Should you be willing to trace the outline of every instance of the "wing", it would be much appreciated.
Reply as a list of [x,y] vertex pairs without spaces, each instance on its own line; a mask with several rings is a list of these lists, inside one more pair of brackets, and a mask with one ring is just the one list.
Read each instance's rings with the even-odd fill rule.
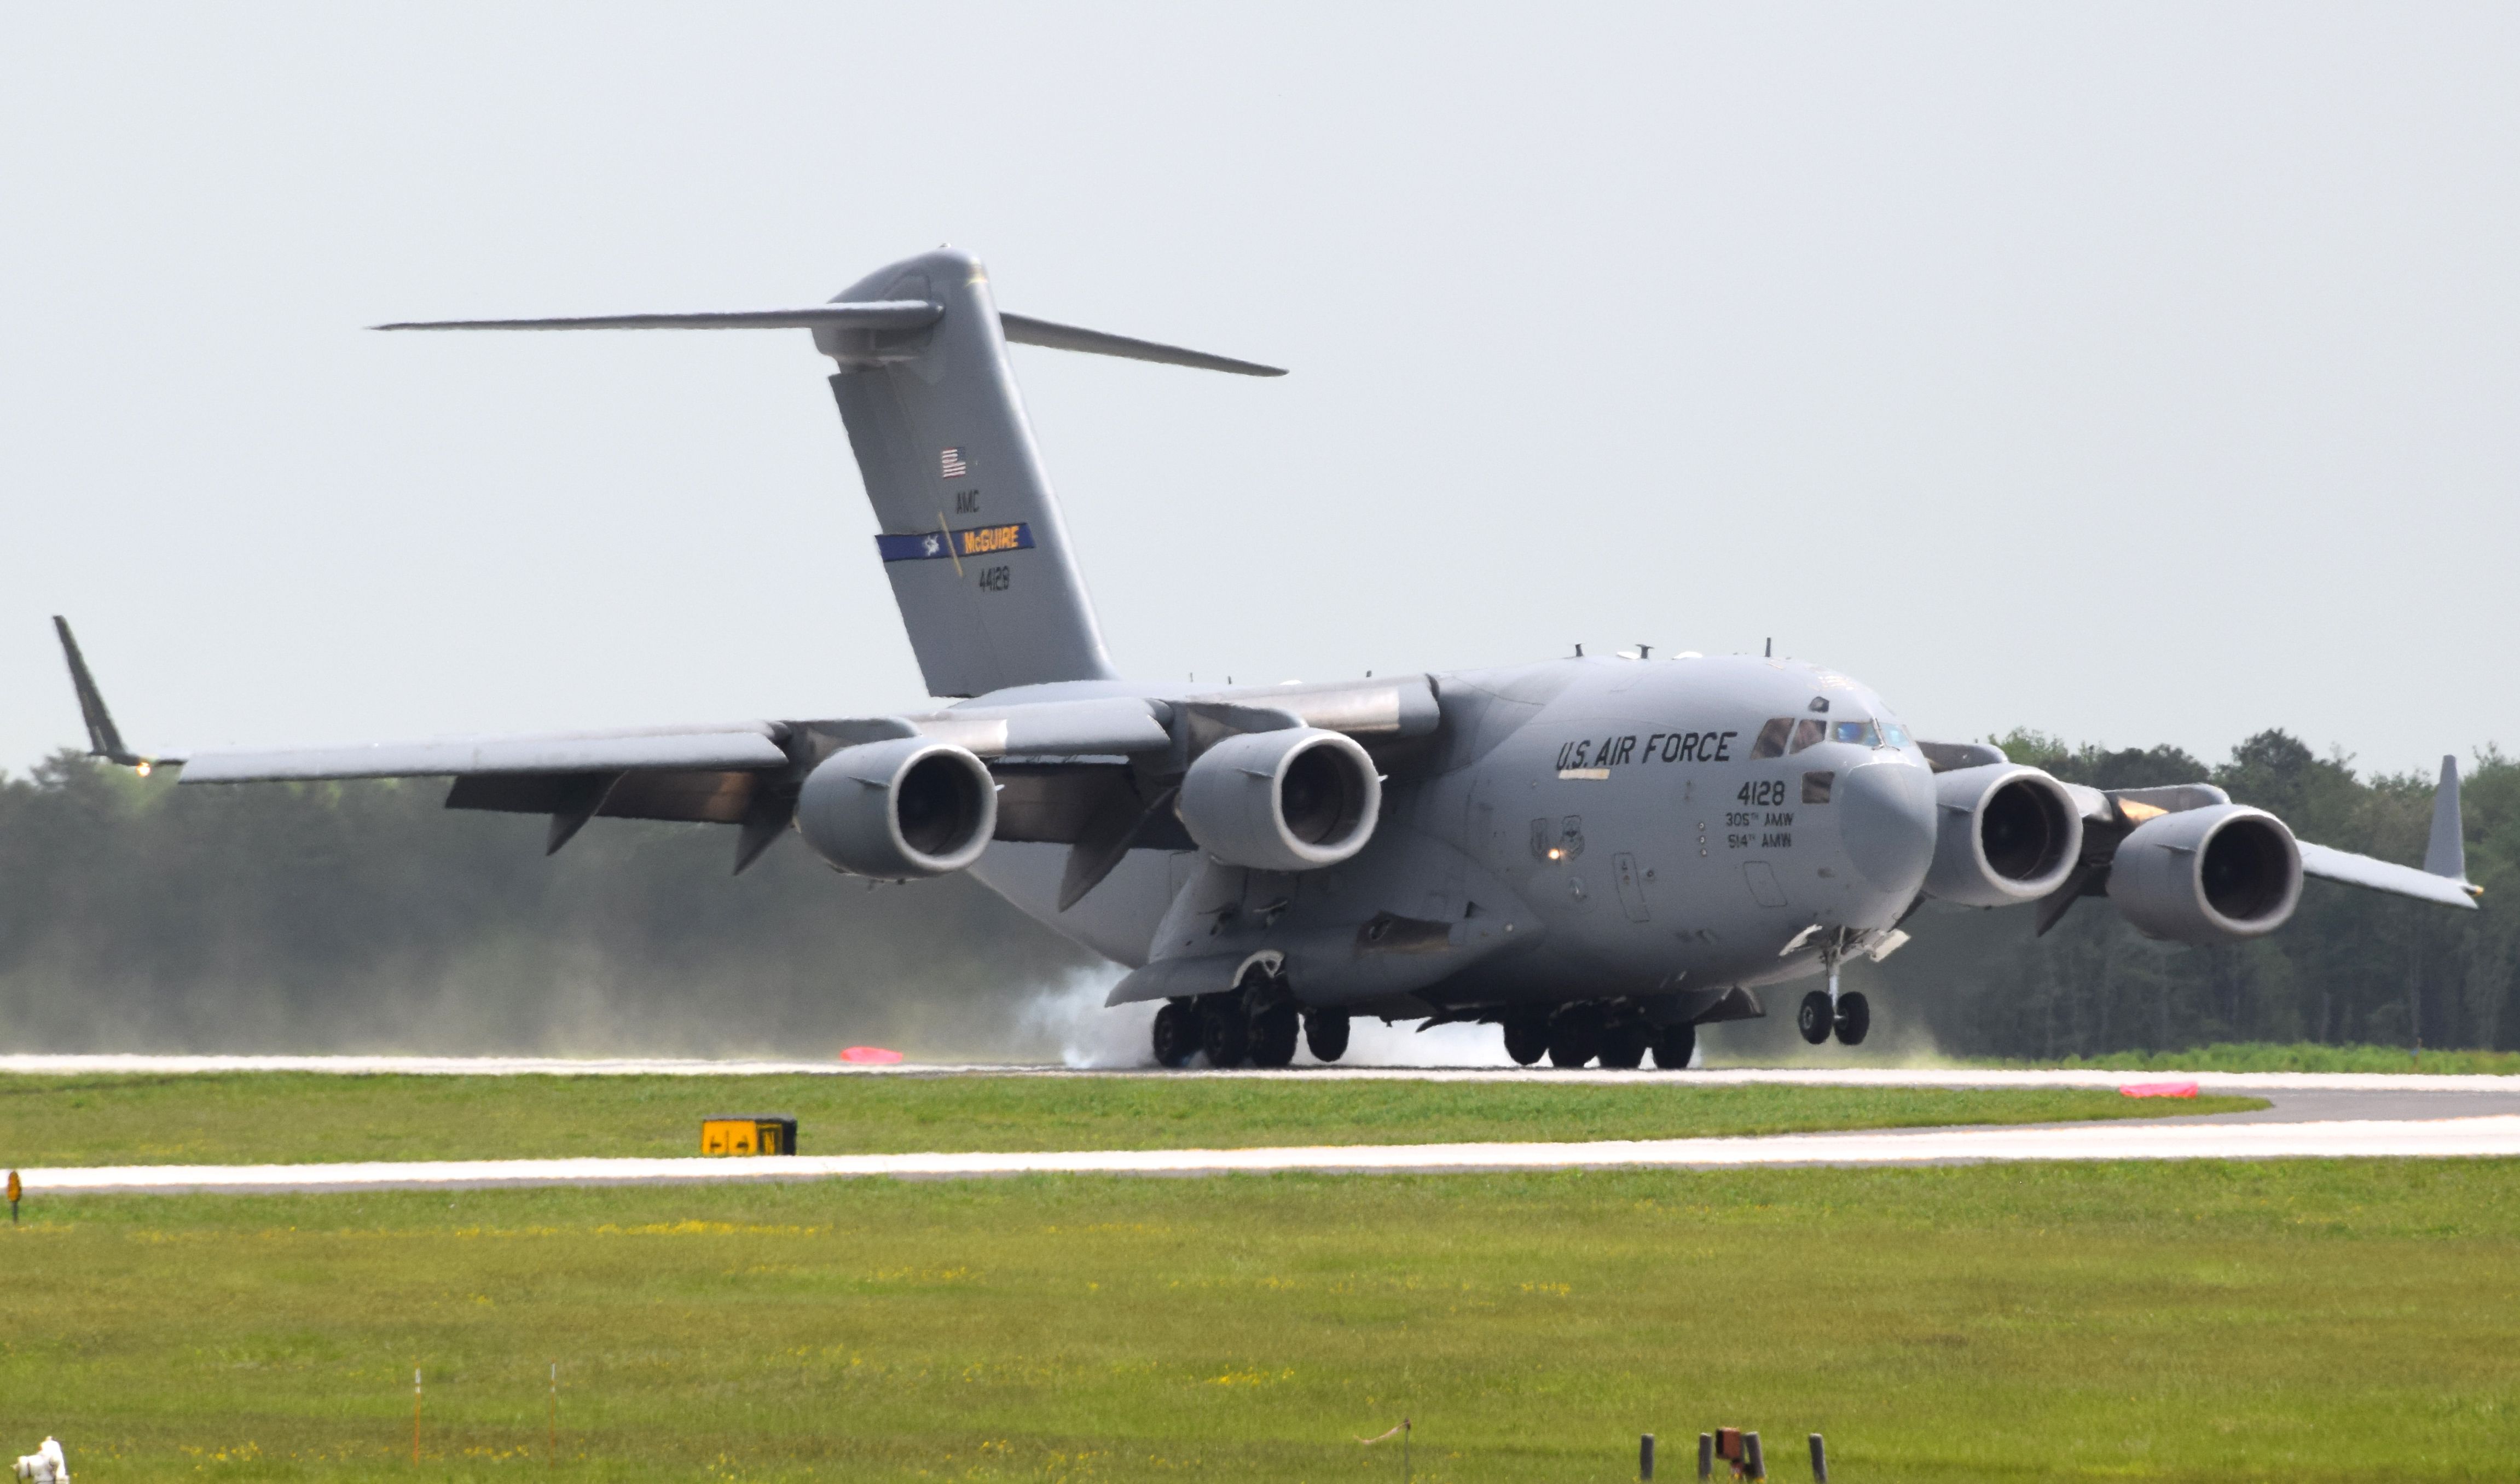
[[1126,695],[970,704],[928,713],[438,739],[407,742],[138,754],[126,748],[65,621],[56,619],[95,755],[127,766],[180,765],[182,786],[432,777],[452,778],[447,807],[549,815],[548,851],[558,851],[595,816],[740,825],[735,870],[741,872],[790,825],[802,780],[833,752],[856,743],[924,735],[963,747],[987,763],[1000,791],[998,839],[1070,844],[1062,909],[1089,891],[1133,848],[1192,849],[1168,805],[1186,762],[1218,738],[1237,732],[1311,725],[1353,735],[1391,764],[1436,731],[1441,713],[1426,676],[1220,692],[1175,699]]
[[1035,806],[1012,813],[1007,837],[1071,839],[1081,800],[1101,800],[1132,755],[1169,748],[1171,737],[1149,701],[1122,697],[1048,702],[1002,710],[521,735],[306,747],[204,749],[157,761],[182,764],[182,785],[430,777],[452,777],[446,807],[550,815],[547,852],[556,852],[595,816],[740,825],[736,871],[742,871],[788,827],[803,777],[832,752],[857,742],[926,734],[962,746],[1024,782],[1023,796]]
[[2481,889],[2464,880],[2306,841],[2297,841],[2304,875],[2452,907],[2475,910]]

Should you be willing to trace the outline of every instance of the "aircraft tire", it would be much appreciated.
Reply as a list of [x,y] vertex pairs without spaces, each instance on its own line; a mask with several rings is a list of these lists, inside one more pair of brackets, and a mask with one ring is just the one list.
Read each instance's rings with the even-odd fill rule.
[[1242,1064],[1248,1055],[1250,1044],[1250,1023],[1239,995],[1216,994],[1199,998],[1201,1046],[1213,1067],[1230,1068]]
[[1650,1038],[1650,1027],[1642,1021],[1629,1021],[1611,1026],[1601,1036],[1598,1055],[1599,1062],[1604,1068],[1631,1069],[1641,1066],[1647,1052]]
[[1825,1044],[1834,1029],[1834,1020],[1828,995],[1823,990],[1813,990],[1804,997],[1798,1011],[1797,1027],[1803,1039],[1814,1046]]
[[1184,1067],[1201,1049],[1200,1015],[1194,1002],[1177,1000],[1167,1002],[1156,1013],[1152,1031],[1153,1053],[1158,1064],[1170,1068]]
[[1836,1011],[1834,1028],[1838,1041],[1850,1047],[1862,1044],[1868,1032],[1870,1018],[1868,1002],[1862,992],[1846,992],[1841,994]]
[[1552,1066],[1574,1068],[1583,1066],[1598,1054],[1602,1041],[1601,1024],[1597,1015],[1580,1011],[1564,1011],[1552,1019],[1548,1034],[1548,1051]]
[[1333,1010],[1316,1010],[1303,1014],[1303,1030],[1306,1047],[1315,1058],[1326,1063],[1337,1062],[1348,1049],[1351,1031],[1350,1017],[1345,1012]]
[[1255,1066],[1276,1068],[1290,1065],[1295,1054],[1299,1032],[1299,1014],[1294,1005],[1282,1003],[1254,1016],[1250,1022],[1248,1036],[1250,1059]]
[[1549,1035],[1548,1022],[1544,1017],[1528,1014],[1517,1014],[1506,1018],[1502,1025],[1505,1048],[1509,1057],[1519,1065],[1528,1066],[1536,1064],[1549,1051]]
[[1683,1023],[1660,1027],[1653,1036],[1651,1047],[1654,1062],[1658,1068],[1673,1070],[1686,1069],[1696,1049],[1696,1028],[1694,1024]]

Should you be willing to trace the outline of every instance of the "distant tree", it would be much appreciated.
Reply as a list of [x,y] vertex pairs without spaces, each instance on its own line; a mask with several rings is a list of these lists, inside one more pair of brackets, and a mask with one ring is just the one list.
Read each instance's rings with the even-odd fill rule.
[[442,785],[429,782],[180,787],[63,753],[22,779],[0,778],[0,1045],[12,1048],[368,1049],[655,1051],[829,1054],[849,1039],[900,1039],[1001,1053],[1021,1040],[1017,1021],[1036,995],[1096,962],[962,877],[876,889],[829,871],[792,840],[779,843],[741,878],[731,876],[732,832],[700,827],[597,820],[560,856],[543,855],[540,819],[444,810]]

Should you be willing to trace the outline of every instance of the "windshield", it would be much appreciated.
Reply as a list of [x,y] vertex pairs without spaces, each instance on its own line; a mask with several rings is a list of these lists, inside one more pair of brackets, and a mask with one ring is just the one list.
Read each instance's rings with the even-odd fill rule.
[[[1749,755],[1754,759],[1772,758],[1800,752],[1826,741],[1874,747],[1883,745],[1884,729],[1870,719],[1853,718],[1831,721],[1813,717],[1778,717],[1765,722]],[[1891,746],[1904,746],[1910,743],[1906,731],[1894,723],[1887,727]]]

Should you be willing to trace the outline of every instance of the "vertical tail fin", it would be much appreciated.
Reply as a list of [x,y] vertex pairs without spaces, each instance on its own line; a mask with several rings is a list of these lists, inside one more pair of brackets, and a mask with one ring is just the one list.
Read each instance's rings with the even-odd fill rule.
[[922,299],[944,306],[937,324],[916,332],[819,331],[816,345],[840,365],[831,383],[879,526],[878,552],[930,694],[962,697],[1037,682],[1110,678],[1113,672],[1008,361],[1005,338],[982,267],[967,254],[942,249],[887,267],[843,293],[838,301]]
[[1010,341],[1255,376],[1283,375],[1275,368],[998,311],[981,265],[968,253],[942,248],[886,266],[825,305],[777,310],[525,320],[404,323],[382,329],[675,329],[807,328],[839,368],[830,382],[879,525],[878,550],[928,690],[936,696],[968,696],[1024,684],[1110,678],[1113,672],[1009,364]]

